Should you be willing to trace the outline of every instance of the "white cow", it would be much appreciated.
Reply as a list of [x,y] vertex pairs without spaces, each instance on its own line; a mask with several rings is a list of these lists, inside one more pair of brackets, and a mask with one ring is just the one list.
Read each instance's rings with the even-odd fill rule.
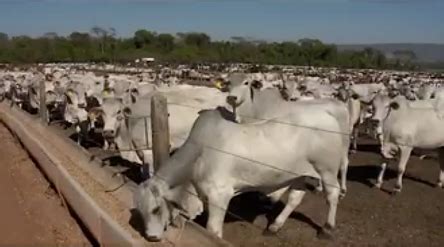
[[362,103],[370,104],[372,100],[379,92],[383,91],[386,87],[381,83],[372,83],[368,84],[355,84],[350,86],[350,89],[352,93],[353,94],[351,95],[356,94]]
[[[320,178],[325,186],[327,200],[329,207],[327,222],[324,228],[327,232],[336,226],[336,215],[339,193],[339,184],[337,180],[337,174],[341,166],[343,149],[340,144],[342,137],[331,132],[321,132],[302,128],[298,128],[269,121],[261,123],[249,124],[238,124],[224,119],[219,111],[215,110],[203,111],[194,124],[191,132],[185,144],[177,150],[157,172],[153,178],[140,185],[135,195],[136,206],[143,216],[146,229],[146,234],[149,240],[157,241],[161,239],[168,222],[172,207],[177,206],[176,199],[171,193],[171,189],[190,182],[195,186],[199,196],[206,202],[209,213],[206,229],[222,238],[222,229],[227,207],[232,197],[238,194],[250,191],[261,191],[268,194],[289,186],[289,200],[285,208],[270,227],[272,231],[277,231],[301,201],[305,193],[305,189],[300,183],[299,179],[305,176]],[[314,116],[309,120],[321,122],[332,131],[342,131],[336,119],[328,114]],[[300,121],[297,116],[292,116],[288,120]]]
[[78,137],[77,141],[80,146],[82,140],[86,138],[88,134],[88,132],[92,127],[87,111],[88,107],[86,97],[85,89],[85,85],[81,83],[77,82],[71,82],[67,87],[65,92],[66,104],[64,108],[64,120],[69,123],[75,126],[76,132]]
[[[442,147],[444,147],[444,134],[442,127],[444,124],[444,119],[439,117],[435,109],[433,100],[423,100],[410,102],[402,96],[393,99],[387,108],[381,110],[385,116],[382,125],[384,141],[383,139],[382,153],[385,158],[393,158],[396,153],[400,152],[400,158],[398,166],[398,173],[397,182],[394,191],[399,193],[402,188],[402,178],[406,168],[407,163],[411,153],[414,148],[429,149],[438,149],[439,159],[441,169],[437,186],[442,187],[444,182],[444,153]],[[384,172],[387,164],[383,162],[381,171],[378,177],[376,187],[382,186]]]
[[232,88],[227,98],[227,102],[233,109],[239,122],[244,123],[260,122],[266,120],[273,120],[285,124],[289,116],[295,117],[298,121],[291,124],[294,129],[304,128],[316,131],[330,131],[321,122],[313,121],[307,121],[305,117],[312,115],[307,114],[329,114],[335,117],[340,125],[341,131],[334,134],[341,137],[342,142],[338,144],[343,148],[343,162],[341,168],[341,195],[344,196],[346,192],[346,178],[348,163],[348,152],[350,140],[350,117],[347,108],[342,102],[331,99],[327,99],[304,101],[295,101],[297,102],[286,101],[282,98],[280,92],[276,89],[262,89],[262,83],[257,81],[247,82]]
[[[105,97],[102,106],[91,111],[96,116],[101,115],[104,121],[103,135],[105,139],[114,141],[119,149],[124,150],[120,152],[122,157],[128,160],[141,164],[152,164],[152,155],[151,146],[146,145],[150,143],[145,137],[145,129],[147,129],[149,139],[152,132],[150,117],[151,113],[151,100],[156,91],[152,93],[139,97],[135,103],[130,105],[125,104],[123,98],[113,97]],[[184,143],[189,132],[195,120],[198,116],[198,112],[203,109],[216,107],[221,104],[225,98],[221,98],[222,100],[215,98],[198,98],[204,96],[197,93],[211,90],[217,92],[217,90],[207,88],[203,89],[196,87],[197,92],[192,90],[163,92],[162,94],[167,98],[168,105],[171,145],[173,149],[178,147]],[[139,151],[126,151],[132,149],[142,149]],[[148,118],[145,126],[145,118]]]

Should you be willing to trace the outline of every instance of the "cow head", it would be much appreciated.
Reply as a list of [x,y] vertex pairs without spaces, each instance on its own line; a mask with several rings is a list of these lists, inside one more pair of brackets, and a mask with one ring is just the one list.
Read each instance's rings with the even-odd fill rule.
[[95,80],[97,81],[92,81],[88,84],[88,88],[86,91],[87,96],[90,97],[101,95],[105,87],[104,84],[104,82],[99,80]]
[[343,102],[347,102],[350,98],[350,94],[349,90],[348,90],[345,88],[339,88],[334,96],[338,99]]
[[103,99],[103,103],[101,108],[96,108],[91,111],[97,116],[102,116],[104,126],[103,131],[103,137],[106,139],[111,139],[115,138],[118,134],[121,126],[125,118],[131,114],[131,110],[124,106],[122,98],[114,97],[108,97]]
[[50,90],[46,91],[45,99],[46,101],[46,105],[54,105],[56,102],[57,98],[57,94],[53,90]]
[[150,241],[161,241],[168,226],[177,215],[177,209],[181,209],[178,203],[173,202],[172,198],[173,196],[167,184],[159,178],[155,177],[140,185],[134,195],[134,204],[137,210],[142,217],[145,229],[146,238]]
[[390,108],[391,100],[388,96],[379,94],[381,95],[376,95],[372,102],[372,108],[373,112],[371,118],[371,122],[374,127],[378,127],[382,123],[389,113],[390,112]]
[[77,82],[71,82],[71,85],[67,88],[65,93],[65,97],[67,97],[68,104],[72,104],[80,108],[86,108],[87,106],[87,91],[83,83]]
[[[74,90],[75,89],[68,88],[64,94],[66,101],[64,116],[65,121],[66,121],[72,124],[80,123],[89,121],[88,120],[88,114],[86,110],[86,101],[83,93],[79,93]],[[86,130],[82,130],[83,134]]]
[[246,80],[241,84],[231,89],[226,99],[228,104],[232,107],[234,108],[238,107],[244,103],[246,101],[254,101],[255,90],[259,90],[263,87],[263,83],[261,81],[255,80],[251,80],[253,81]]
[[124,97],[124,99],[127,101],[123,103],[130,104],[134,104],[136,103],[138,98],[140,95],[140,93],[137,87],[135,86],[130,86],[129,88],[125,90]]

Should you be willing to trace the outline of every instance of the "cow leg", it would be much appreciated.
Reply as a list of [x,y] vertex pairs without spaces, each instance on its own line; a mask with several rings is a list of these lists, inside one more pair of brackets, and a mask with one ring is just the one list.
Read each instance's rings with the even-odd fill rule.
[[410,156],[411,152],[413,149],[412,147],[402,146],[400,148],[400,158],[398,166],[398,171],[397,182],[394,189],[394,192],[397,193],[401,192],[402,188],[402,179],[405,172],[406,166]]
[[288,200],[285,207],[274,221],[268,228],[269,231],[273,233],[277,233],[281,228],[287,219],[290,215],[301,202],[306,192],[307,191],[303,190],[290,189],[288,196]]
[[327,172],[321,175],[323,182],[328,205],[329,205],[329,209],[328,214],[327,221],[325,225],[322,229],[319,234],[319,238],[327,239],[331,239],[332,235],[331,231],[335,228],[336,222],[336,217],[337,205],[339,200],[340,188],[339,183],[335,174],[331,174]]
[[359,133],[357,126],[354,129],[353,127],[352,134],[352,153],[355,153],[357,151],[357,147],[358,131]]
[[381,124],[381,122],[376,128],[376,135],[378,139],[379,143],[381,146],[382,149],[384,139],[383,134],[383,130]]
[[109,142],[106,140],[104,140],[103,150],[105,150],[105,151],[109,149],[110,147]]
[[444,182],[444,148],[440,148],[438,152],[439,156],[440,172],[439,179],[436,187],[443,188]]
[[444,184],[444,165],[441,164],[440,172],[439,181],[437,184],[437,187],[442,188],[444,188],[443,186]]
[[209,214],[207,224],[206,226],[207,230],[213,233],[222,239],[223,229],[223,225],[226,212],[228,208],[229,203],[234,194],[233,189],[228,190],[224,189],[218,191],[217,186],[212,188],[207,195],[208,201],[207,200]]
[[287,192],[289,188],[287,187],[283,187],[285,188],[282,188],[267,195],[268,198],[274,203],[278,202],[285,192]]
[[383,183],[383,179],[387,165],[386,161],[383,161],[381,164],[381,169],[378,175],[376,184],[375,185],[376,188],[381,189]]
[[323,190],[322,180],[318,179],[317,182],[318,183],[316,187],[315,188],[315,192],[318,193],[322,192]]
[[51,121],[51,118],[49,110],[46,110],[46,124],[49,125]]
[[78,125],[76,125],[75,130],[76,128],[77,138],[77,143],[80,147],[81,145],[81,135],[82,135],[80,126]]
[[95,121],[91,120],[89,121],[90,127],[90,129],[93,130],[95,129]]
[[340,198],[344,198],[346,194],[347,190],[347,184],[346,186],[347,181],[347,177],[349,161],[347,154],[343,158],[340,169],[341,175],[341,185],[340,194]]

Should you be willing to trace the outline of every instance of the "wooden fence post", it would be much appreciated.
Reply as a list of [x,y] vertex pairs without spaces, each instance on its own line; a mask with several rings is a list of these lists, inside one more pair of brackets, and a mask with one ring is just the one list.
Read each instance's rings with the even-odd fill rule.
[[167,101],[166,97],[160,94],[157,94],[152,97],[151,102],[151,114],[152,136],[152,141],[153,163],[154,171],[157,171],[165,162],[169,156],[170,148],[170,138],[168,116],[168,112]]
[[40,97],[39,110],[39,114],[42,121],[49,124],[48,118],[48,114],[46,104],[46,79],[40,81],[39,90]]

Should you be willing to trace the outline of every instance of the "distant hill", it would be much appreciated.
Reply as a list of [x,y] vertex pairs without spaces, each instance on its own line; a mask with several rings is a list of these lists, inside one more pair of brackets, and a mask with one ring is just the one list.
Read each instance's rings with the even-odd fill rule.
[[419,43],[415,44],[403,43],[390,43],[388,44],[358,44],[360,45],[351,44],[337,45],[339,50],[362,50],[367,47],[370,47],[384,52],[387,57],[393,57],[393,52],[401,50],[410,50],[414,52],[417,57],[417,61],[422,62],[432,63],[437,62],[444,62],[444,44],[423,44]]

